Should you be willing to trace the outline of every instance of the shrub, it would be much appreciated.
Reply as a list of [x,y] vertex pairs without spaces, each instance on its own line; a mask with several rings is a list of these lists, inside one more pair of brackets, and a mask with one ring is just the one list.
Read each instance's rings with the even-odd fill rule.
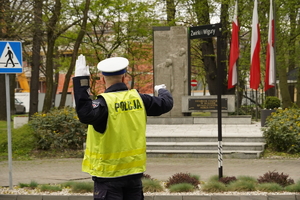
[[213,175],[212,177],[211,175],[208,181],[211,182],[215,181],[219,181],[219,175]]
[[194,186],[192,184],[188,183],[181,183],[177,184],[171,185],[169,189],[171,193],[178,192],[190,192],[194,191]]
[[296,153],[300,152],[300,109],[291,108],[293,109],[278,110],[274,112],[267,118],[266,122],[267,128],[263,129],[263,134],[266,141],[267,146],[275,151],[291,153]]
[[29,187],[32,188],[37,188],[38,187],[38,183],[36,181],[32,181],[29,183]]
[[258,183],[276,183],[283,187],[293,184],[294,184],[294,180],[290,178],[289,179],[289,175],[281,173],[280,175],[279,173],[274,171],[272,172],[268,171],[270,172],[265,173],[263,176],[259,176],[258,181]]
[[237,179],[241,181],[251,182],[255,184],[257,184],[257,179],[253,177],[249,176],[238,176],[238,178]]
[[278,192],[283,190],[282,186],[276,183],[261,183],[263,184],[259,184],[257,187],[257,190],[265,192]]
[[228,186],[228,190],[233,191],[254,191],[256,190],[255,185],[255,183],[251,181],[243,180],[236,180],[238,181],[231,182]]
[[272,109],[279,108],[281,106],[281,102],[280,99],[274,96],[267,96],[265,102],[265,108],[268,109]]
[[166,184],[167,189],[168,188],[172,185],[182,183],[188,183],[192,184],[195,188],[198,187],[199,182],[200,184],[199,180],[198,180],[194,177],[188,173],[178,173],[174,174],[172,177],[171,176],[168,180]]
[[68,181],[68,182],[63,183],[60,185],[64,188],[70,188],[76,183],[72,181]]
[[200,183],[200,176],[199,175],[191,174],[190,175],[191,177],[197,179]]
[[229,184],[231,182],[237,181],[236,177],[232,176],[234,177],[223,177],[219,179],[219,181],[225,184]]
[[50,149],[82,149],[86,136],[86,125],[81,123],[78,119],[74,108],[68,107],[63,108],[65,109],[52,109],[49,113],[43,114],[45,113],[37,113],[33,115],[29,123],[31,127],[32,127],[34,131],[34,135],[37,140],[37,145],[38,149],[46,150]]
[[293,184],[285,187],[285,191],[292,192],[300,192],[300,180],[295,184]]
[[148,174],[146,174],[144,173],[142,178],[145,179],[152,179],[150,175]]
[[94,188],[94,186],[92,182],[75,182],[71,184],[71,191],[74,193],[84,193],[93,192]]
[[145,178],[142,179],[143,187],[143,192],[160,192],[164,190],[162,185],[161,185],[159,181],[151,179]]
[[226,185],[225,184],[218,181],[210,181],[208,182],[203,185],[202,185],[201,189],[205,192],[213,193],[218,192],[223,192],[227,191]]
[[94,188],[94,184],[91,182],[81,182],[67,181],[69,182],[62,183],[61,186],[63,188],[67,188],[72,189],[70,190],[74,193],[86,193],[93,192]]
[[54,185],[40,185],[39,189],[43,192],[47,191],[52,192],[62,191],[62,188],[60,186]]

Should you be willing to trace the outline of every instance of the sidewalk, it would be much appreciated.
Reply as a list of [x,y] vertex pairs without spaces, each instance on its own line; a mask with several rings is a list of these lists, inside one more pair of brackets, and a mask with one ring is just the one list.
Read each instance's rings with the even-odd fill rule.
[[[13,185],[20,183],[28,183],[34,180],[40,184],[53,183],[60,183],[68,181],[91,181],[90,175],[86,174],[81,171],[81,163],[82,159],[38,159],[26,161],[13,161],[13,168],[12,173]],[[173,175],[180,172],[198,175],[202,181],[207,181],[212,175],[218,175],[218,162],[216,154],[216,158],[148,158],[147,163],[147,169],[146,174],[148,174],[153,178],[160,180],[166,180]],[[288,174],[295,182],[300,180],[300,158],[296,159],[223,159],[223,176],[241,176],[239,175],[258,177],[269,171],[276,171],[280,173]],[[162,134],[171,136],[174,135],[217,135],[218,134],[217,125],[147,125],[147,135],[153,135]],[[222,128],[223,135],[230,135],[239,136],[244,134],[253,135],[262,135],[258,122],[250,125],[223,125]],[[9,186],[9,170],[7,160],[0,162],[0,186]]]

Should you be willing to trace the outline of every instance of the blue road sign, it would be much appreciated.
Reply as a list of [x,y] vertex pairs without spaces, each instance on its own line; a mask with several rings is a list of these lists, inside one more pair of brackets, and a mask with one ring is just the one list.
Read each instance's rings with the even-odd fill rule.
[[23,72],[22,51],[22,46],[21,42],[15,41],[0,41],[0,73],[21,73]]

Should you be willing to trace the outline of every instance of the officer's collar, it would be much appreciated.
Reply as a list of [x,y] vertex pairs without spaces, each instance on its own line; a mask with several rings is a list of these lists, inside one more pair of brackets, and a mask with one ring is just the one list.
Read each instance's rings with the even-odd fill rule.
[[128,90],[128,88],[125,83],[117,83],[113,85],[112,85],[108,88],[105,90],[105,93],[111,92],[115,92],[119,91]]

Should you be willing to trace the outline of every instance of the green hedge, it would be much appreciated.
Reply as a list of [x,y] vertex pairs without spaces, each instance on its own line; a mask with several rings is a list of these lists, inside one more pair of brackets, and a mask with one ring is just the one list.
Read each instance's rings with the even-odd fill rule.
[[50,149],[82,149],[86,138],[87,125],[81,123],[78,118],[74,108],[68,107],[63,108],[65,109],[53,109],[48,113],[36,113],[30,120],[29,124],[34,130],[33,134],[37,141],[37,149],[47,150]]

